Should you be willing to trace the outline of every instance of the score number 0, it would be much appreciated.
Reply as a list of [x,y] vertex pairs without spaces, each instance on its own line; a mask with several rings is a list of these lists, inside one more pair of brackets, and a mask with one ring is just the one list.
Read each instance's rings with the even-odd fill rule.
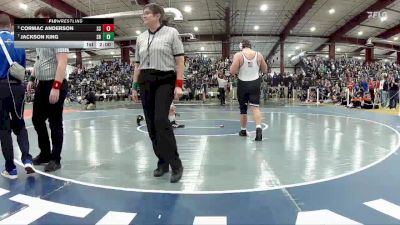
[[[96,40],[102,40],[102,35],[100,34],[96,34]],[[111,39],[111,35],[110,34],[106,34],[105,38],[106,36],[106,40],[110,40]]]
[[114,24],[103,24],[103,32],[114,32]]

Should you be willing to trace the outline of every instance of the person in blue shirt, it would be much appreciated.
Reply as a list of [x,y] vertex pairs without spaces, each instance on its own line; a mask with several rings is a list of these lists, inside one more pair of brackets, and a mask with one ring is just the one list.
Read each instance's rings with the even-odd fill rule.
[[[13,144],[12,140],[11,131],[17,136],[17,141],[22,154],[21,159],[28,174],[34,173],[34,169],[32,165],[32,157],[29,153],[29,146],[28,135],[23,117],[24,111],[25,88],[21,81],[18,80],[9,75],[9,70],[10,66],[2,47],[0,47],[0,129],[0,137],[2,153],[5,159],[5,170],[0,174],[3,176],[10,179],[17,179],[17,171],[14,162]],[[26,55],[24,49],[18,49],[14,47],[14,36],[10,33],[11,23],[9,16],[4,14],[0,14],[0,36],[9,54],[12,61],[16,62],[25,67],[26,65]]]
[[358,82],[357,80],[354,86],[355,93],[354,91],[355,95],[357,93],[358,94],[360,90],[360,87]]
[[361,85],[363,90],[363,97],[364,95],[364,94],[369,92],[369,86],[366,78],[363,78],[362,81]]

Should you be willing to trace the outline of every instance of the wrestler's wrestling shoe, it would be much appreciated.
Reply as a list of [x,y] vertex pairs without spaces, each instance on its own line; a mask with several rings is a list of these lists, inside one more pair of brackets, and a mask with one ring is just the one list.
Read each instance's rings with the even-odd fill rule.
[[256,131],[256,136],[255,141],[262,141],[262,129],[261,128],[257,128]]
[[244,136],[249,136],[247,134],[247,130],[242,130],[239,132],[239,136],[246,137]]

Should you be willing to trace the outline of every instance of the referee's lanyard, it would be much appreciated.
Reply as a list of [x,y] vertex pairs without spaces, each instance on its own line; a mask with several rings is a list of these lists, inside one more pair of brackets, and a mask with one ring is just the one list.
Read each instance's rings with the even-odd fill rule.
[[148,59],[147,66],[150,66],[150,47],[155,38],[155,33],[154,33],[152,38],[150,42],[150,38],[151,34],[149,33],[147,45],[147,57]]

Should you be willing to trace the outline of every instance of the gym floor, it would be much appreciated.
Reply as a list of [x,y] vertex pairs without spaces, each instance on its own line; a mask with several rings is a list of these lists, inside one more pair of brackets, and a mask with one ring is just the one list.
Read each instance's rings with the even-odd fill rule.
[[[239,115],[237,105],[218,106],[211,105],[178,105],[178,122],[186,127],[175,129],[179,152],[185,169],[183,179],[177,184],[169,184],[169,174],[157,179],[152,176],[156,161],[144,123],[138,127],[136,123],[136,116],[143,113],[139,105],[122,108],[92,111],[82,111],[70,110],[64,114],[64,147],[62,157],[62,169],[51,174],[43,173],[43,166],[36,166],[37,174],[27,177],[22,167],[18,166],[19,176],[17,180],[0,179],[0,224],[214,224],[400,224],[400,177],[397,172],[400,159],[396,152],[400,145],[400,123],[399,116],[333,106],[289,106],[268,104],[263,106],[263,142],[254,142],[255,126],[250,113],[248,131],[250,137],[239,137]],[[30,120],[26,119],[32,155],[38,154],[37,137]],[[15,142],[15,155],[19,162],[19,151]]]

